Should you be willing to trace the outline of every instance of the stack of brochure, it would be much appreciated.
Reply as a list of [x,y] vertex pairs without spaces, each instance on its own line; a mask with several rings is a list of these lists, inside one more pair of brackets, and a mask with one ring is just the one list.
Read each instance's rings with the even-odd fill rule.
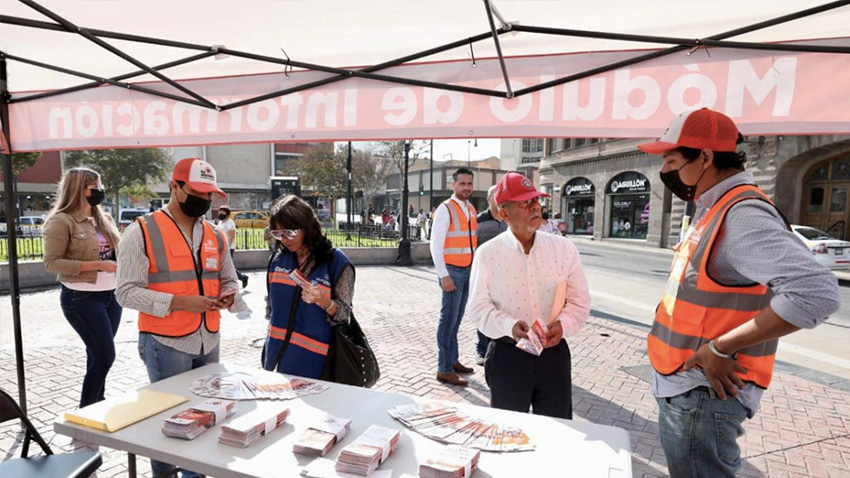
[[279,373],[263,371],[249,372],[236,372],[216,373],[194,380],[189,389],[195,394],[208,397],[235,400],[277,399],[291,399],[323,392],[330,386],[298,378],[290,379]]
[[248,447],[273,430],[281,426],[289,415],[289,408],[278,405],[272,408],[259,408],[233,420],[228,425],[222,426],[222,431],[219,440],[220,443],[243,448]]
[[522,350],[532,354],[538,356],[543,352],[545,346],[548,333],[548,328],[538,317],[532,325],[528,332],[528,339],[523,338],[519,340],[516,346]]
[[336,471],[346,473],[352,473],[367,476],[376,470],[396,449],[401,436],[398,430],[372,425],[352,443],[343,448],[337,460]]
[[443,449],[435,456],[430,458],[419,467],[419,474],[420,478],[469,478],[477,469],[481,451],[456,445],[450,445]]
[[294,453],[318,456],[323,456],[337,443],[345,437],[350,427],[351,420],[336,417],[328,414],[323,420],[311,425],[298,439],[293,446]]
[[179,412],[166,419],[161,429],[162,433],[167,436],[191,440],[195,438],[213,426],[236,412],[235,402],[217,399],[209,399],[201,403]]
[[434,404],[420,405],[414,404],[398,406],[388,410],[388,414],[409,428],[425,436],[446,444],[454,444],[486,451],[507,452],[533,450],[535,447],[528,436],[520,428],[512,427],[504,427],[490,421],[469,416],[461,412],[455,407],[449,407],[436,403]]

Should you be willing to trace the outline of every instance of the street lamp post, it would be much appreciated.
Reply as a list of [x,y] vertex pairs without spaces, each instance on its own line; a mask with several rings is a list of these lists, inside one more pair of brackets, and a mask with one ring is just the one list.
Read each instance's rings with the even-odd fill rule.
[[352,204],[352,144],[350,140],[348,143],[347,160],[347,193],[346,202],[347,218],[346,239],[351,240],[351,229],[353,225]]
[[404,166],[403,177],[402,200],[401,211],[399,215],[401,218],[401,240],[399,244],[399,255],[397,263],[403,266],[410,266],[413,264],[411,254],[411,243],[409,237],[409,231],[408,224],[409,220],[408,213],[409,190],[408,181],[408,173],[409,153],[411,146],[410,141],[404,141]]
[[433,167],[434,163],[433,156],[433,138],[430,143],[430,175],[429,198],[429,206],[428,213],[430,214],[433,209],[434,205],[433,192],[434,189],[433,184]]

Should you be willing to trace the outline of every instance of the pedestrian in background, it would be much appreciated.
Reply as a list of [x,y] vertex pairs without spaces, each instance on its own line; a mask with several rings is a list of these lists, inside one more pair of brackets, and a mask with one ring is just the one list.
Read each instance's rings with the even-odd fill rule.
[[57,274],[61,285],[60,301],[64,316],[80,337],[86,348],[86,368],[79,405],[83,407],[104,400],[106,378],[116,356],[114,341],[120,323],[122,309],[115,297],[117,261],[116,254],[119,244],[119,233],[112,219],[99,206],[105,198],[105,192],[98,173],[88,168],[74,168],[68,170],[60,182],[58,198],[43,227],[45,269]]
[[[237,228],[236,224],[230,216],[232,211],[228,205],[221,205],[218,210],[218,218],[219,220],[218,229],[224,233],[229,245],[229,250],[231,258],[234,258],[235,252],[235,243]],[[235,269],[237,277],[241,282],[243,288],[247,287],[248,280],[248,276]]]
[[671,122],[659,141],[638,146],[643,152],[662,156],[660,177],[665,186],[682,201],[697,203],[693,224],[677,246],[667,285],[648,338],[647,353],[655,371],[651,388],[659,407],[659,433],[671,477],[733,477],[742,466],[741,451],[736,439],[744,433],[743,421],[755,415],[763,394],[770,384],[779,337],[821,324],[841,306],[837,279],[825,266],[818,264],[808,249],[798,240],[770,198],[756,186],[753,174],[745,170],[746,154],[736,150],[743,138],[732,119],[716,111],[704,108],[680,114]]
[[541,214],[541,225],[539,229],[542,232],[554,234],[558,234],[559,232],[557,228],[549,218],[549,213],[545,212]]
[[459,168],[452,176],[451,185],[455,193],[437,208],[433,216],[433,226],[430,250],[438,276],[442,294],[442,302],[437,333],[438,355],[438,369],[436,377],[439,382],[462,386],[468,386],[468,381],[458,375],[473,373],[473,369],[460,363],[457,335],[464,313],[469,294],[469,275],[477,243],[477,220],[475,208],[469,201],[474,189],[474,176],[472,171],[466,168]]
[[[487,195],[488,209],[478,214],[477,218],[478,224],[477,234],[479,247],[508,229],[507,224],[498,213],[498,208],[496,204],[494,196],[497,185],[493,185],[488,190]],[[476,350],[477,354],[476,361],[476,365],[483,365],[485,361],[485,356],[489,343],[489,339],[482,332],[477,330],[477,340]]]

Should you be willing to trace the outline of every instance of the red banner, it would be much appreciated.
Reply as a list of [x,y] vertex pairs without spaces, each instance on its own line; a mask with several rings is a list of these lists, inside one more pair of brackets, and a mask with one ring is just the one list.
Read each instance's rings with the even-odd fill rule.
[[[360,79],[350,79],[231,110],[218,112],[118,87],[109,86],[11,105],[11,143],[14,151],[300,141],[496,137],[657,137],[676,113],[704,106],[723,111],[737,122],[744,134],[850,134],[850,55],[719,49],[702,49],[688,54],[684,52],[576,81],[510,100]],[[512,58],[506,62],[514,91],[598,66],[632,57],[642,52],[605,52]],[[316,71],[272,74],[181,81],[183,85],[221,105],[328,77]],[[380,71],[389,75],[491,89],[505,89],[498,60],[470,62],[420,63]],[[148,88],[180,94],[163,83],[145,83]],[[850,46],[850,38],[818,42]]]

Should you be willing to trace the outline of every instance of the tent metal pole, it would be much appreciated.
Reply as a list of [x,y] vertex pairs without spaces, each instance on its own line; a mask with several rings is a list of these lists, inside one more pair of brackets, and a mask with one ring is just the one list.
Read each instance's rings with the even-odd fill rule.
[[[166,93],[129,83],[118,82],[110,79],[100,78],[96,76],[32,60],[13,55],[5,54],[8,59],[59,72],[100,82],[101,81],[119,87],[137,91],[157,96],[206,108],[210,108],[209,106],[188,98]],[[218,109],[214,104],[212,109]]]
[[[368,73],[399,65],[446,51],[490,38],[492,33],[484,33],[465,39],[449,43],[427,50],[358,70]],[[308,83],[291,88],[285,89],[232,103],[222,107],[222,110],[225,110],[286,95],[291,93],[325,85],[349,78],[350,76],[346,74],[338,75]],[[507,32],[504,30],[500,30],[499,35]]]
[[272,57],[256,54],[237,51],[221,47],[219,52],[224,54],[300,68],[316,71],[321,71],[349,77],[355,77],[387,82],[426,87],[443,90],[455,91],[497,97],[506,97],[506,92],[426,81],[365,72],[361,70],[353,70],[331,67],[303,62]]
[[[100,80],[62,89],[10,99],[10,104],[51,97],[97,87],[110,82],[106,80]],[[217,54],[214,52],[207,52],[152,67],[157,70],[167,69],[210,57]],[[141,70],[110,78],[111,82],[116,82],[135,77],[145,74],[146,72]]]
[[817,53],[850,53],[850,48],[837,46],[788,44],[789,43],[770,43],[738,42],[722,40],[680,38],[644,35],[638,35],[555,28],[520,25],[516,25],[513,29],[519,32],[524,32],[546,34],[562,36],[605,39],[648,43],[667,44],[694,47],[707,46],[725,48],[778,51],[791,51]]
[[[629,59],[616,62],[579,73],[526,88],[516,92],[514,96],[520,96],[563,84],[630,65],[669,55],[686,50],[690,47],[680,45],[666,49],[637,56]],[[840,0],[802,11],[768,20],[707,37],[708,40],[720,40],[773,26],[844,6],[850,4],[850,0]]]
[[[315,87],[324,85],[356,76],[368,79],[420,86],[452,91],[498,97],[507,97],[505,92],[414,80],[383,75],[373,75],[372,72],[398,65],[482,40],[493,37],[491,32],[481,34],[465,39],[453,42],[359,70],[348,70],[266,56],[225,48],[165,40],[94,29],[85,29],[93,35],[109,38],[181,48],[215,52],[258,61],[319,71],[334,73],[335,76],[287,89],[232,103],[215,109],[223,111]],[[10,24],[71,33],[59,25],[15,17],[0,15],[0,23]],[[498,29],[499,34],[508,33],[507,29]]]
[[[210,47],[205,45],[161,39],[158,38],[135,35],[98,29],[84,28],[90,33],[99,37],[164,46],[194,50],[209,51]],[[62,26],[54,23],[26,18],[4,15],[0,15],[0,23],[21,26],[67,33],[72,33]]]
[[504,56],[502,51],[498,34],[496,28],[492,10],[490,0],[484,0],[485,8],[492,35],[504,80],[507,94],[506,98],[510,99],[514,96],[506,66]]
[[2,123],[2,132],[9,150],[2,153],[5,200],[5,208],[7,224],[8,258],[14,334],[19,403],[25,415],[27,410],[26,388],[21,325],[20,302],[20,292],[16,227],[17,223],[16,194],[14,187],[14,172],[12,166],[12,148],[10,132],[9,97],[8,85],[7,62],[5,55],[0,54],[0,123]]
[[75,32],[99,46],[140,68],[176,89],[194,98],[209,108],[216,108],[214,104],[202,96],[183,86],[161,73],[139,61],[89,32],[84,28],[79,27],[55,13],[31,0],[18,0],[21,2],[65,27],[68,31]]

